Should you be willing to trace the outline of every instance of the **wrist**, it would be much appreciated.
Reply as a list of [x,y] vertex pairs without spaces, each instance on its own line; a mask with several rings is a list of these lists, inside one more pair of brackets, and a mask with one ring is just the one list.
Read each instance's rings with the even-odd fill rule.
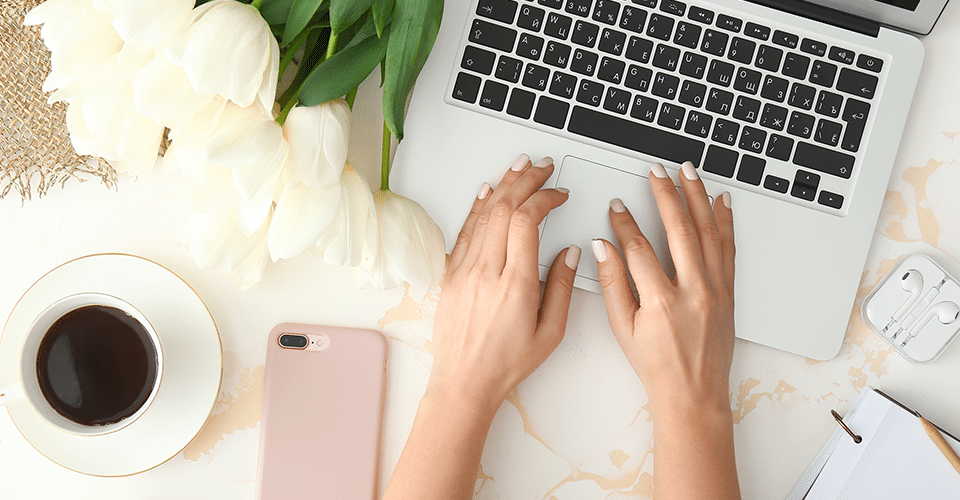
[[463,418],[478,421],[491,421],[506,397],[500,397],[484,391],[467,390],[454,384],[448,384],[440,383],[430,380],[420,404],[423,409],[437,409],[447,412],[457,412]]

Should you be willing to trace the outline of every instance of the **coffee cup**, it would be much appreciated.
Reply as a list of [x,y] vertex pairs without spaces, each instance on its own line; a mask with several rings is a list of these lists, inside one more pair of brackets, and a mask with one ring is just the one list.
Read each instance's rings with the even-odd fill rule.
[[32,322],[24,336],[19,355],[19,383],[0,388],[0,407],[24,401],[48,424],[65,432],[86,436],[94,436],[114,432],[134,422],[151,404],[159,388],[162,371],[162,351],[159,338],[147,318],[131,304],[119,298],[101,293],[78,293],[60,299],[43,310]]

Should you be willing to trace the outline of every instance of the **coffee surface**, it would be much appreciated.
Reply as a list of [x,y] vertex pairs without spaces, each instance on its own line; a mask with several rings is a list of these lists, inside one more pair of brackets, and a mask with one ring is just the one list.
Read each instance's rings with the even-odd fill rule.
[[136,413],[150,396],[158,374],[158,355],[147,331],[139,322],[120,309],[108,306],[90,305],[75,309],[60,317],[48,330],[41,341],[37,357],[37,373],[39,385],[45,399],[60,415],[81,425],[96,426],[116,423]]

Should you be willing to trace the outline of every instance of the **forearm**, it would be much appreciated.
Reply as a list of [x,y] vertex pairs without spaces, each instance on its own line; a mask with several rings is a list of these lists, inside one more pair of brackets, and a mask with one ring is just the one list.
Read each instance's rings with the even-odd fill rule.
[[499,405],[470,400],[430,387],[421,401],[411,432],[384,496],[384,500],[414,499],[419,500],[436,500],[470,499],[473,495],[485,440],[494,416]]

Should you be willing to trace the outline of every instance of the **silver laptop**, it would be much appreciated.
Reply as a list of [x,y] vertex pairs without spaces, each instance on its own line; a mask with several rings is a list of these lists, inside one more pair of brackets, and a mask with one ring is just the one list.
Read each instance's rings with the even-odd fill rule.
[[[438,40],[416,86],[405,127],[407,134],[395,160],[394,189],[420,202],[439,224],[450,248],[482,181],[495,183],[522,151],[534,158],[551,155],[558,167],[548,185],[570,188],[570,201],[550,214],[541,228],[540,267],[544,274],[555,254],[570,243],[586,248],[594,237],[615,241],[606,216],[610,198],[623,198],[663,260],[670,261],[666,241],[646,177],[653,161],[675,170],[686,159],[696,164],[710,193],[732,192],[737,246],[737,336],[822,361],[836,356],[842,343],[922,63],[924,49],[915,34],[929,33],[948,0],[689,0],[447,0]],[[582,258],[576,286],[599,292],[595,261]]]

